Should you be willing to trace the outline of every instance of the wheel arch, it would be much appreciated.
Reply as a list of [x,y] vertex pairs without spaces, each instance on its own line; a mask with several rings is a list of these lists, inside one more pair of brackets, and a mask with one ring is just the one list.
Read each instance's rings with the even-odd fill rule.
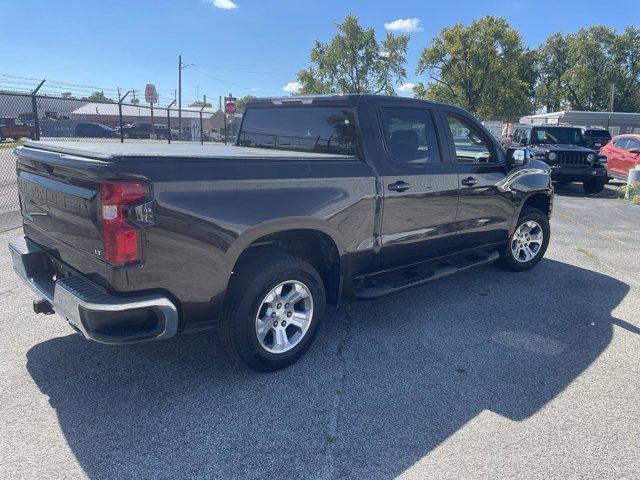
[[225,299],[228,298],[228,291],[232,284],[234,273],[253,258],[271,253],[284,253],[304,260],[311,264],[319,273],[324,283],[327,296],[327,304],[338,305],[342,288],[342,280],[344,273],[342,244],[338,235],[326,226],[301,222],[284,229],[282,225],[266,225],[246,233],[233,244],[227,253],[229,259],[227,263],[229,270],[225,276],[228,280],[225,290]]

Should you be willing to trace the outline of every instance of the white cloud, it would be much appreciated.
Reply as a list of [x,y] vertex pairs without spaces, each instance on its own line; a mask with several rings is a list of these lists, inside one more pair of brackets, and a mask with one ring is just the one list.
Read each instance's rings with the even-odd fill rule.
[[236,9],[239,7],[238,6],[234,1],[230,0],[213,0],[212,3],[216,8],[229,10],[230,9]]
[[398,19],[384,24],[385,29],[389,31],[393,31],[409,33],[418,32],[423,30],[421,24],[421,20],[418,18],[408,18],[404,19],[400,18]]
[[406,82],[398,87],[397,90],[401,92],[412,92],[413,90],[416,86],[416,84],[410,82]]
[[288,84],[283,87],[283,90],[287,92],[295,92],[299,91],[302,87],[302,85],[298,82],[289,82]]

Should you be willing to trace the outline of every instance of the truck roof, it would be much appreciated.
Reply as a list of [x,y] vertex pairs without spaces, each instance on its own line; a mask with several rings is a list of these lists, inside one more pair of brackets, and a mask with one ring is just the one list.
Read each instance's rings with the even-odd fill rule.
[[460,108],[449,104],[414,98],[407,97],[364,94],[327,94],[323,95],[297,95],[282,97],[265,97],[250,99],[246,104],[246,108],[285,105],[334,105],[355,106],[361,103],[366,103],[374,101],[391,101],[399,103],[418,103],[423,105],[444,106],[455,108]]
[[128,159],[145,159],[150,160],[180,158],[196,160],[201,159],[217,159],[221,160],[234,159],[300,160],[329,158],[327,159],[353,159],[353,156],[333,154],[277,150],[219,144],[186,144],[174,143],[170,145],[165,143],[152,143],[148,141],[139,143],[58,141],[27,141],[23,146],[16,149],[18,153],[35,150],[107,161],[120,161]]

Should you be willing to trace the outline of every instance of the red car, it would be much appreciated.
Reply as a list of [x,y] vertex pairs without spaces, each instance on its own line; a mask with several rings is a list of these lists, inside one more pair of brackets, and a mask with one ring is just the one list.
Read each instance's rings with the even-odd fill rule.
[[627,181],[629,170],[640,164],[640,135],[634,134],[625,134],[613,137],[611,141],[601,148],[600,155],[606,155],[607,159],[609,176],[615,178]]
[[26,138],[35,139],[35,127],[31,125],[28,125],[18,118],[3,117],[5,118],[0,118],[0,141],[4,141],[7,137],[18,141],[21,138]]

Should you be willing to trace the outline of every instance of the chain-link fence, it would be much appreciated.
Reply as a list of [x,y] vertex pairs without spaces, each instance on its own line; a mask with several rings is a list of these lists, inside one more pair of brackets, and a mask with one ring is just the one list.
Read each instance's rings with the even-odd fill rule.
[[187,108],[179,109],[110,101],[100,102],[71,98],[9,92],[0,92],[0,214],[19,210],[16,180],[16,160],[14,149],[28,140],[45,141],[158,142],[173,144],[183,142],[196,142],[202,144],[214,142],[234,142],[240,122],[240,115],[226,115],[218,110],[210,108]]

